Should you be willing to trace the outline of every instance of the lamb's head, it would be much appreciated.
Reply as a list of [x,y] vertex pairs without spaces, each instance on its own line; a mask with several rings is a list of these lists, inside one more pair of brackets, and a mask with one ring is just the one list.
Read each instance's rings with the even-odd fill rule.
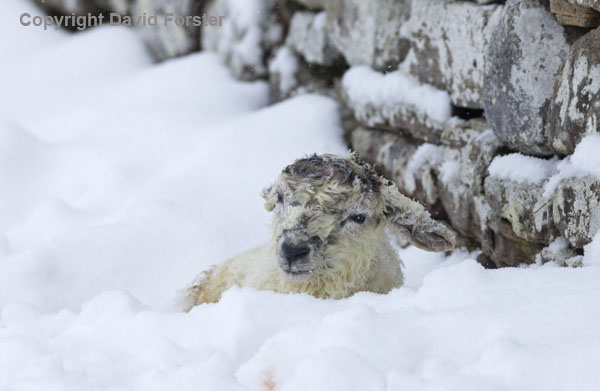
[[346,157],[327,155],[316,155],[298,160],[284,169],[274,184],[263,192],[266,210],[274,212],[273,225],[273,242],[281,271],[292,281],[307,281],[320,275],[329,269],[338,268],[341,262],[355,262],[356,258],[372,259],[383,241],[387,240],[385,228],[390,226],[418,247],[432,251],[446,251],[454,248],[454,236],[444,225],[432,220],[424,207],[401,194],[392,182],[378,175],[370,165],[360,160],[356,153]]

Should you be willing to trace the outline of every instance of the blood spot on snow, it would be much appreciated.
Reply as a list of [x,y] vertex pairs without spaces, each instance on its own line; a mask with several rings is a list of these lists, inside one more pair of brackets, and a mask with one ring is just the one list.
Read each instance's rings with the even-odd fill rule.
[[267,369],[263,371],[261,376],[262,380],[261,384],[262,386],[261,391],[276,391],[277,389],[277,385],[274,379],[274,377],[272,369]]

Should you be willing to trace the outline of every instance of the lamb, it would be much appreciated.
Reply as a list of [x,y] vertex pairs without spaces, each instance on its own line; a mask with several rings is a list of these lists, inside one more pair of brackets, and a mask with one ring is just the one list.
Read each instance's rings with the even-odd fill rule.
[[181,305],[186,311],[199,304],[217,302],[225,291],[234,285],[284,293],[306,293],[319,298],[341,299],[360,291],[384,293],[403,285],[402,262],[392,248],[386,228],[420,248],[431,251],[449,251],[455,247],[455,235],[444,225],[433,220],[423,206],[401,194],[394,183],[377,174],[372,166],[364,162],[355,153],[347,157],[332,155],[317,155],[297,160],[283,170],[273,185],[262,191],[266,209],[273,212],[272,239],[267,245],[245,252],[203,273],[187,291]]

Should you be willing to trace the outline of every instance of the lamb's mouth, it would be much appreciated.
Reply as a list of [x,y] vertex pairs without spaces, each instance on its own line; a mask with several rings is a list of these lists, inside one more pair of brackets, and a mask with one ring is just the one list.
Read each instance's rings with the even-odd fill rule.
[[305,270],[301,270],[293,269],[288,267],[280,266],[280,268],[287,277],[293,279],[305,279],[312,275],[314,271],[314,269]]
[[309,275],[313,273],[313,270],[303,271],[299,271],[283,270],[287,273],[291,275],[296,276]]

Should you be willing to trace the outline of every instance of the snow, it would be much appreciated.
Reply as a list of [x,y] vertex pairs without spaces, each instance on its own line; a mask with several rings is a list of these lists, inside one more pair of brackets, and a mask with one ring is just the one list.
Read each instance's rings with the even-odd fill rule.
[[39,47],[38,38],[21,42],[27,55],[16,54],[2,66],[0,99],[0,231],[0,308],[16,303],[32,304],[43,312],[77,308],[105,290],[122,289],[151,308],[168,309],[175,294],[208,266],[269,239],[270,215],[263,209],[260,191],[274,180],[281,168],[300,156],[316,152],[346,153],[348,147],[344,144],[335,101],[319,96],[306,96],[267,108],[268,86],[266,82],[242,83],[233,80],[214,54],[197,54],[155,66],[134,31],[125,28],[105,27],[72,36],[53,31],[38,31],[55,44]]
[[583,261],[584,265],[590,265],[600,266],[600,231],[597,232],[592,241],[588,245],[584,246],[584,252]]
[[366,66],[356,66],[349,69],[343,76],[342,83],[350,101],[357,106],[372,105],[376,107],[383,106],[394,106],[403,105],[413,107],[417,112],[425,114],[433,120],[443,124],[451,118],[451,108],[449,95],[445,92],[429,85],[422,84],[400,71],[391,72],[386,74],[380,73]]
[[487,271],[472,260],[456,260],[448,266],[441,255],[433,254],[437,261],[417,289],[406,287],[385,295],[363,293],[341,301],[318,300],[304,295],[282,295],[245,289],[231,289],[218,304],[197,307],[188,314],[151,311],[126,293],[118,291],[104,292],[85,303],[80,310],[44,314],[26,305],[10,306],[2,312],[1,346],[7,357],[0,364],[7,371],[0,379],[0,388],[12,385],[26,389],[87,389],[161,390],[168,389],[271,390],[385,390],[406,389],[491,390],[522,389],[534,390],[595,389],[598,379],[594,364],[600,357],[597,330],[600,325],[597,280],[600,276],[599,268],[572,269],[545,267]]
[[457,161],[453,160],[447,160],[442,163],[439,169],[440,171],[440,180],[445,184],[449,184],[455,180],[458,180],[460,177],[461,164]]
[[207,9],[208,14],[219,16],[226,16],[221,27],[207,27],[202,29],[202,46],[218,53],[238,72],[242,72],[244,67],[252,67],[257,74],[265,73],[263,62],[264,51],[263,47],[267,44],[262,40],[267,39],[269,45],[279,41],[283,32],[279,25],[270,23],[267,19],[269,15],[268,8],[271,4],[268,0],[219,0],[211,3]]
[[269,64],[269,72],[272,74],[279,74],[279,88],[282,94],[287,94],[297,84],[295,76],[298,70],[298,61],[294,53],[286,45],[278,49],[273,59]]
[[[405,265],[406,285],[386,295],[361,293],[344,300],[320,300],[304,295],[286,295],[236,288],[227,292],[220,303],[198,306],[189,313],[175,312],[171,300],[198,272],[238,252],[269,240],[269,214],[263,210],[259,192],[292,159],[314,152],[346,153],[335,102],[326,98],[307,94],[267,108],[268,88],[265,82],[236,82],[213,54],[198,54],[154,65],[135,35],[127,29],[107,27],[72,36],[56,31],[13,30],[14,41],[0,65],[0,272],[0,390],[230,390],[234,391],[363,390],[595,390],[600,381],[597,365],[600,360],[600,268],[591,264],[600,257],[599,236],[586,248],[584,268],[558,268],[547,265],[487,271],[474,261],[477,254],[458,250],[448,257],[408,247],[399,251]],[[28,9],[29,2],[12,0],[0,3],[0,27],[5,28],[15,11]]]
[[506,155],[495,157],[488,168],[489,174],[492,177],[520,183],[527,183],[539,185],[550,178],[555,173],[557,162],[556,158],[548,160],[525,155],[518,153],[513,153]]
[[600,154],[597,152],[600,151],[600,135],[595,134],[584,137],[576,146],[574,153],[563,160],[557,166],[557,170],[556,174],[552,176],[544,188],[545,192],[545,196],[551,196],[561,180],[569,178],[575,178],[589,176],[600,178]]
[[[21,0],[4,0],[0,6],[2,21],[0,25],[0,36],[4,37],[0,41],[0,53],[2,53],[2,60],[0,63],[0,70],[3,70],[4,63],[10,58],[15,56],[24,57],[28,56],[30,51],[42,49],[45,45],[50,45],[65,39],[67,34],[59,31],[55,31],[47,34],[42,33],[35,27],[26,28],[20,24],[20,16],[24,13],[28,13],[32,15],[40,15],[39,11],[32,3]],[[18,35],[19,39],[13,39]]]
[[567,240],[561,237],[557,237],[554,241],[549,244],[547,248],[550,253],[557,253],[568,248],[569,248],[569,244]]
[[443,162],[443,158],[445,149],[443,146],[438,146],[433,144],[425,143],[420,145],[410,159],[405,170],[402,177],[405,187],[408,192],[413,193],[416,189],[416,183],[415,178],[420,169],[427,163],[433,167],[440,166]]

